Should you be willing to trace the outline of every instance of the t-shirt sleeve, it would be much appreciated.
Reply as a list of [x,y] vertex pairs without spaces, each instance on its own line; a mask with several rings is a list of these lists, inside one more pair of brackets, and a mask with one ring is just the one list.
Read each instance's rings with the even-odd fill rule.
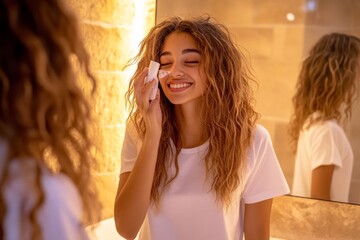
[[122,148],[121,153],[121,160],[120,175],[121,173],[133,171],[132,170],[135,164],[135,162],[137,158],[142,144],[140,138],[137,133],[134,127],[130,124],[129,123],[126,127],[124,139]]
[[89,238],[82,223],[83,217],[83,207],[79,192],[71,180],[64,174],[52,175],[45,174],[42,179],[42,183],[46,197],[43,207],[38,216],[40,225],[43,226],[43,235],[44,239],[58,240],[71,239],[88,240]]
[[[42,232],[43,239],[62,240],[74,239],[87,240],[88,236],[82,223],[83,217],[83,210],[80,196],[75,186],[69,178],[61,174],[57,175],[53,175],[42,169],[41,180],[41,185],[44,197],[41,207],[37,211],[37,221]],[[3,194],[7,209],[7,213],[4,221],[5,239],[22,239],[30,233],[32,226],[28,218],[30,211],[32,211],[38,199],[37,190],[38,187],[35,178],[35,164],[24,164],[20,161],[14,160],[10,167],[8,177]]]
[[315,125],[309,129],[309,140],[307,141],[308,147],[309,156],[311,160],[311,169],[313,170],[320,166],[325,165],[334,165],[342,168],[341,152],[340,154],[341,142],[339,137],[343,136],[339,132],[341,129],[331,122],[329,120],[327,123]]
[[248,153],[247,172],[246,174],[244,190],[242,196],[246,204],[254,203],[289,193],[289,188],[280,166],[274,150],[272,144],[270,136],[267,130],[263,126],[258,125],[255,131],[254,141]]

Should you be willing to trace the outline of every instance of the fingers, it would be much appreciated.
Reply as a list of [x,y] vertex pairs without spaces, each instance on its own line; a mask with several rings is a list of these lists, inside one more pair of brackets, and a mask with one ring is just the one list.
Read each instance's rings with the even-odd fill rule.
[[150,96],[152,88],[156,86],[157,81],[154,79],[149,80],[151,81],[145,81],[146,77],[148,73],[148,68],[144,68],[144,69],[139,75],[135,81],[134,83],[136,102],[137,104],[140,109],[144,110],[148,109],[150,101]]
[[144,83],[143,87],[141,88],[142,94],[146,99],[150,100],[150,95],[157,82],[155,79],[151,79],[150,81]]
[[148,73],[148,69],[146,66],[140,74],[139,77],[135,80],[134,85],[135,89],[139,89],[144,83],[144,80]]
[[154,100],[150,102],[152,103],[150,104],[158,104],[158,103],[160,100],[160,91],[161,90],[157,89],[156,96]]

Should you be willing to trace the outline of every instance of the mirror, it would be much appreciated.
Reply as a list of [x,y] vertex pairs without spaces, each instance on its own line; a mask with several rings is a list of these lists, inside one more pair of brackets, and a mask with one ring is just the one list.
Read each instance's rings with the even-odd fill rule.
[[[360,37],[360,17],[357,13],[360,9],[360,1],[352,0],[302,0],[286,1],[276,0],[272,1],[260,0],[200,0],[196,1],[190,0],[157,0],[156,23],[170,16],[178,16],[187,17],[208,14],[227,26],[238,44],[246,50],[242,51],[247,55],[259,85],[256,95],[256,110],[261,113],[260,123],[267,128],[270,133],[276,153],[290,188],[292,186],[294,167],[294,156],[289,147],[287,132],[287,127],[292,111],[291,99],[294,94],[294,89],[301,65],[302,60],[309,50],[322,35],[332,32],[339,32],[351,34]],[[360,204],[360,147],[360,123],[360,110],[358,101],[353,110],[353,116],[347,129],[347,133],[353,149],[354,155],[353,171],[349,199],[350,203]]]

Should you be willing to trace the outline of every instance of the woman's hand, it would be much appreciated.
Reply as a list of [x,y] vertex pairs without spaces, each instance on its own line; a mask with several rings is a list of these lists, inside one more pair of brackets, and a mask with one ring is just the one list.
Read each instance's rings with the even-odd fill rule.
[[146,83],[144,80],[148,73],[148,68],[144,68],[144,69],[137,79],[135,81],[134,86],[136,102],[138,108],[144,119],[146,125],[146,129],[152,132],[152,134],[159,133],[161,134],[162,124],[162,114],[160,106],[160,92],[158,88],[155,100],[150,101],[150,94],[151,90],[156,84],[156,80],[154,79]]

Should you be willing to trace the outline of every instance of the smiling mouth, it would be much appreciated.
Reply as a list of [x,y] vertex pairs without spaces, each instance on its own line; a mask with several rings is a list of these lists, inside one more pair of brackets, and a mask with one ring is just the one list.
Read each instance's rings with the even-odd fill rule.
[[171,89],[179,89],[186,88],[192,85],[191,83],[178,83],[174,84],[168,84],[168,87]]

